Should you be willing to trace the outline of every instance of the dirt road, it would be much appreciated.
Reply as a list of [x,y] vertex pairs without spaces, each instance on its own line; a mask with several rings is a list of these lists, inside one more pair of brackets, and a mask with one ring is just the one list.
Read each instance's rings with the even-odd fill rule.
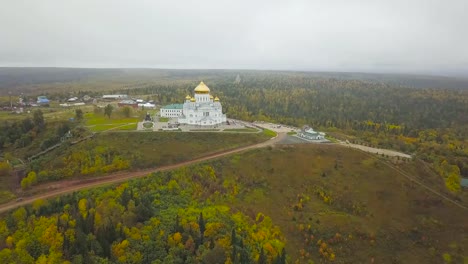
[[341,141],[338,141],[340,145],[349,147],[359,149],[365,152],[376,154],[383,154],[389,156],[397,156],[410,159],[412,158],[411,155],[392,150],[386,149],[375,148],[361,145],[349,143]]
[[114,173],[104,177],[81,180],[65,181],[50,184],[46,189],[42,188],[37,188],[48,192],[27,197],[20,201],[15,201],[0,205],[0,213],[3,213],[17,207],[29,204],[38,199],[46,199],[85,189],[122,182],[130,179],[144,177],[153,172],[166,171],[197,163],[219,158],[248,150],[271,146],[281,141],[286,137],[286,133],[279,133],[276,137],[263,142],[248,146],[242,147],[213,154],[203,157],[180,163],[156,168],[152,168],[139,171]]

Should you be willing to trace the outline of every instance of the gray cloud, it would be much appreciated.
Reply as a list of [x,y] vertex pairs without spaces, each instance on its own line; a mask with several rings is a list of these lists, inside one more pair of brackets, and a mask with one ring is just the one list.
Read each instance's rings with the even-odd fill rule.
[[468,74],[468,17],[464,13],[468,8],[468,2],[463,0],[436,1],[426,0],[405,1],[401,0],[385,1],[372,0],[270,1],[219,0],[193,1],[54,0],[3,0],[0,11],[0,66],[57,66],[80,67],[144,67],[175,68],[235,68],[336,71],[404,72],[415,73]]

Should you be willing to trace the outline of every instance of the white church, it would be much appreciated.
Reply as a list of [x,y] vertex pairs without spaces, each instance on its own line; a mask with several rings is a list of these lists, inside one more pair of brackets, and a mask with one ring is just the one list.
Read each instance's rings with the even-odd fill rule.
[[183,104],[174,104],[165,106],[160,109],[160,117],[178,118],[178,123],[183,124],[206,126],[211,126],[224,123],[226,122],[226,115],[222,113],[222,107],[218,97],[213,97],[210,93],[210,89],[202,82],[194,89],[194,97],[187,95]]

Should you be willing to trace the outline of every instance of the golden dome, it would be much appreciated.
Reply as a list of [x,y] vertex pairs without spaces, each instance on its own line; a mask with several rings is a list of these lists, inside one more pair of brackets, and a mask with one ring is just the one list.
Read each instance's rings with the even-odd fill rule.
[[195,93],[202,94],[206,94],[210,92],[210,89],[205,85],[203,81],[194,89]]
[[215,101],[219,101],[220,99],[216,96],[214,100]]
[[196,101],[195,98],[191,97],[193,98],[190,98],[191,103],[192,102],[195,102]]
[[210,95],[210,99],[214,99],[213,95]]
[[190,94],[189,96],[188,94],[185,98],[186,100],[190,100],[191,98]]

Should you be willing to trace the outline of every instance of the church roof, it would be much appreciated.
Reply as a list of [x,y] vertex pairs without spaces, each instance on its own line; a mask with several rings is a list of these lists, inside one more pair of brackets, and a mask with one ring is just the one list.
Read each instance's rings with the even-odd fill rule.
[[210,89],[205,85],[203,81],[201,81],[199,85],[194,89],[195,93],[209,93],[210,91]]
[[305,127],[302,132],[303,134],[314,135],[314,136],[319,135],[319,132],[314,131],[313,129],[309,127]]
[[171,104],[169,105],[163,106],[162,109],[183,109],[183,104]]

